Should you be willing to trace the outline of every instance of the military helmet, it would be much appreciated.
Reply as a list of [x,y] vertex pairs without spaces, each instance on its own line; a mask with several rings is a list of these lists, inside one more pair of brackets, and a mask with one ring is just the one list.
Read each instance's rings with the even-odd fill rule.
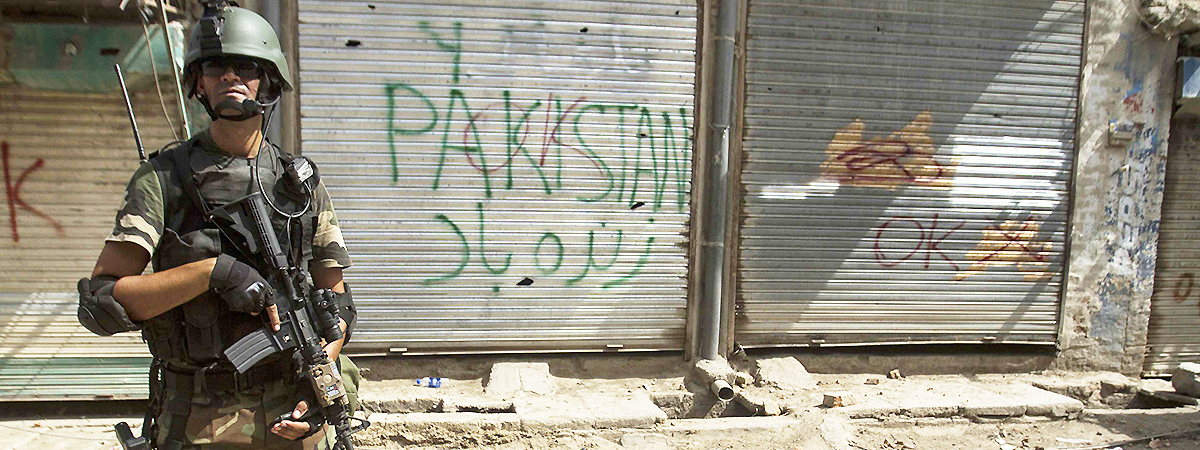
[[268,95],[277,97],[281,91],[292,91],[288,65],[274,30],[266,20],[252,11],[234,6],[225,6],[212,12],[208,11],[192,29],[187,42],[187,49],[185,56],[184,82],[190,89],[189,96],[195,96],[195,82],[199,73],[199,63],[206,58],[225,55],[239,55],[257,59],[263,66],[270,81],[270,91]]

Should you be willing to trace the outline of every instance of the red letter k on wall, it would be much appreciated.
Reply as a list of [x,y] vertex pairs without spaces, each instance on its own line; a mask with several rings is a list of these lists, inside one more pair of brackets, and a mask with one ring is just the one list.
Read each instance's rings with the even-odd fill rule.
[[20,190],[27,177],[33,172],[42,167],[45,163],[43,159],[39,158],[31,165],[22,171],[14,183],[11,174],[9,158],[10,154],[8,141],[0,141],[0,153],[2,153],[4,181],[13,242],[19,242],[18,226],[16,213],[18,208],[31,213],[49,222],[61,236],[64,232],[62,225],[48,215],[32,207],[20,197]]

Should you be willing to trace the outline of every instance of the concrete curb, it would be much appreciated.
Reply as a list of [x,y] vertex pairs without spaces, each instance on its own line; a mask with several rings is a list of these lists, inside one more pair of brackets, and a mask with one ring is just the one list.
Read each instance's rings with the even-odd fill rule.
[[[589,433],[631,433],[627,440],[639,447],[655,448],[661,444],[659,437],[639,435],[631,429],[655,434],[680,432],[688,427],[696,429],[771,429],[823,417],[827,420],[870,419],[945,419],[962,418],[976,420],[1019,417],[1060,419],[1078,417],[1084,409],[1084,402],[1019,381],[902,377],[870,383],[829,385],[823,387],[845,393],[845,406],[827,407],[821,405],[822,390],[793,391],[765,388],[746,392],[765,398],[775,399],[790,395],[785,416],[690,419],[668,419],[667,409],[676,414],[686,412],[693,399],[681,393],[676,402],[664,402],[662,398],[672,395],[639,390],[616,392],[577,392],[561,391],[551,396],[513,388],[511,396],[456,396],[450,392],[410,391],[386,398],[368,396],[364,400],[365,409],[379,411],[371,415],[371,420],[381,425],[371,432],[375,436],[402,442],[418,442],[458,433],[481,435],[508,432],[537,434],[570,431]],[[494,387],[525,385],[525,379],[538,379],[544,371],[534,367],[523,374],[520,370],[494,371],[490,381]],[[842,447],[839,441],[827,444]]]

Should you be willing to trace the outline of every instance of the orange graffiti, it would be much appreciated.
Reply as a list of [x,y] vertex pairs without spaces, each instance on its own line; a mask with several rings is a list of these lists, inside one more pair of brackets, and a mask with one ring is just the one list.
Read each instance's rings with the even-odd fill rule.
[[822,178],[837,180],[842,183],[857,186],[886,188],[892,190],[898,187],[913,184],[934,185],[951,176],[952,169],[946,168],[932,156],[937,152],[927,132],[933,120],[930,112],[923,112],[904,128],[891,134],[886,139],[876,138],[863,142],[864,122],[857,120],[838,131],[826,149],[828,158],[822,165]]
[[1052,248],[1052,243],[1048,241],[1036,241],[1040,224],[1031,218],[1023,222],[1015,221],[1006,221],[998,227],[992,226],[985,228],[983,237],[974,250],[968,252],[967,259],[975,261],[967,270],[955,276],[955,281],[961,281],[972,275],[980,273],[993,266],[1015,264],[1019,271],[1026,272],[1025,279],[1031,281],[1050,278],[1051,274],[1045,271],[1050,267],[1048,259]]

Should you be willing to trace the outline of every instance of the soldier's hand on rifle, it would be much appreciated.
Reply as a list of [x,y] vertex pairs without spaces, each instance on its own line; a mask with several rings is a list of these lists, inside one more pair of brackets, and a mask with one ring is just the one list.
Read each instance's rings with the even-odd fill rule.
[[[273,299],[274,291],[267,282],[255,269],[227,254],[222,254],[218,256],[210,276],[209,287],[227,302],[232,310],[256,315],[261,312],[269,305],[274,309]],[[278,313],[272,314],[268,309],[268,314],[272,320],[274,328],[278,323]]]
[[271,328],[275,331],[280,331],[280,320],[277,306],[272,303],[265,308],[267,315],[269,324]]
[[273,425],[271,429],[272,432],[288,440],[296,440],[308,435],[312,425],[308,422],[301,419],[308,412],[308,405],[306,401],[301,400],[291,414],[291,418],[296,420],[283,420]]

